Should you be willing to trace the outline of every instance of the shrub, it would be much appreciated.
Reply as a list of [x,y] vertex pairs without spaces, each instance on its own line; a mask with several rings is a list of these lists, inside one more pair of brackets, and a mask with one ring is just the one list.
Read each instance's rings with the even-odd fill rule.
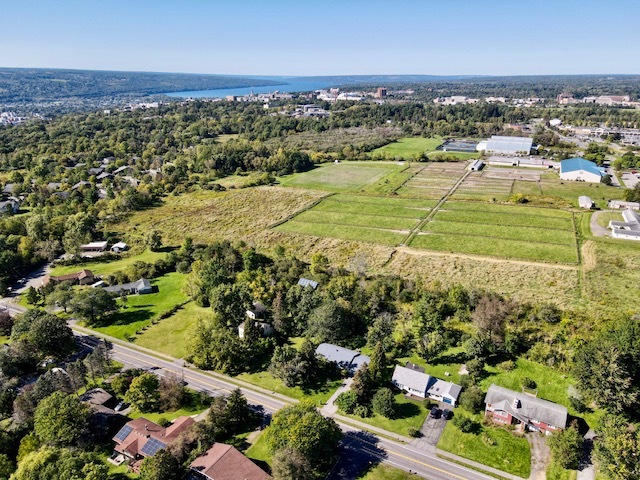
[[162,418],[159,418],[157,423],[162,427],[168,427],[170,424],[171,426],[171,421],[164,417],[160,417]]
[[536,389],[537,387],[537,383],[532,379],[528,377],[524,377],[521,383],[524,388],[531,389]]
[[511,360],[507,360],[507,361],[502,362],[496,366],[499,368],[499,369],[506,372],[511,371],[515,369],[515,362]]
[[408,435],[413,438],[417,438],[421,437],[421,433],[420,430],[413,427],[409,427],[408,430]]
[[354,411],[358,405],[357,402],[357,397],[356,393],[351,390],[342,393],[335,399],[335,404],[338,408],[345,413],[349,414],[354,413]]
[[358,416],[365,418],[369,417],[371,414],[369,407],[365,405],[359,405],[354,409],[353,413]]
[[464,433],[471,433],[476,434],[480,429],[480,424],[468,417],[463,415],[455,415],[452,420],[453,424],[461,431]]
[[570,396],[569,399],[570,405],[576,412],[580,413],[584,413],[588,411],[589,409],[582,399],[572,396]]
[[478,413],[483,410],[484,406],[484,394],[477,385],[473,385],[463,390],[460,396],[460,405],[466,410],[472,413]]

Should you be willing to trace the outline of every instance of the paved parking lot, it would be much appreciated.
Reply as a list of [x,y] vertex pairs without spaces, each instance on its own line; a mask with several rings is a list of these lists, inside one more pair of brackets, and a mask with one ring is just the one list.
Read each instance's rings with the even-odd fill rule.
[[622,180],[627,188],[634,188],[636,184],[640,181],[639,174],[633,174],[630,172],[623,172],[621,176],[622,176]]

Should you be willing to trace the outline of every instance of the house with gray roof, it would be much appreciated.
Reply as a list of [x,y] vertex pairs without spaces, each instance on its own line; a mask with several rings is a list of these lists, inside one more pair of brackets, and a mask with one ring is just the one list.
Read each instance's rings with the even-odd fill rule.
[[316,355],[321,356],[330,362],[336,363],[339,368],[347,370],[352,375],[366,363],[370,363],[370,358],[365,355],[361,355],[359,352],[335,345],[327,343],[321,343],[316,350]]
[[417,369],[400,366],[396,366],[392,378],[392,383],[398,388],[410,394],[423,398],[429,398],[455,407],[462,387],[452,382],[448,382],[429,375]]
[[615,238],[631,240],[640,240],[640,214],[634,210],[629,209],[622,211],[622,214],[624,221],[610,221],[608,226],[611,230],[611,236]]
[[557,430],[565,429],[567,422],[568,414],[567,407],[545,400],[524,392],[517,392],[492,384],[489,388],[485,398],[485,416],[491,416],[495,422],[509,425],[513,424],[520,425],[525,429],[544,432],[549,434]]
[[142,278],[137,281],[119,285],[104,287],[104,290],[111,293],[119,294],[123,293],[128,294],[147,294],[152,293],[152,286],[149,280]]
[[304,287],[308,287],[308,286],[314,289],[318,288],[318,282],[305,278],[300,278],[297,284],[300,286]]

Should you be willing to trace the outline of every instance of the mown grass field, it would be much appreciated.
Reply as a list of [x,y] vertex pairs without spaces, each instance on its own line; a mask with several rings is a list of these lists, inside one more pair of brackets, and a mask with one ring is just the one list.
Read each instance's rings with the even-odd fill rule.
[[435,151],[437,147],[443,143],[443,139],[440,137],[429,138],[415,137],[405,137],[372,151],[371,155],[375,157],[379,156],[383,157],[394,158],[396,157],[410,159],[420,156],[425,153]]
[[187,353],[187,348],[190,338],[191,329],[198,318],[207,316],[211,314],[211,309],[200,307],[191,301],[182,307],[173,315],[153,325],[150,325],[146,331],[136,337],[135,344],[178,358],[183,358]]
[[341,194],[328,197],[314,207],[298,215],[284,224],[277,227],[278,231],[299,233],[321,237],[330,237],[393,245],[401,243],[411,229],[417,227],[419,221],[426,216],[436,203],[432,201],[349,195]]
[[176,272],[151,280],[152,285],[158,290],[154,293],[143,295],[128,295],[125,302],[120,298],[117,300],[122,309],[109,320],[108,325],[92,327],[95,331],[121,339],[135,338],[136,332],[150,325],[155,317],[177,305],[188,301],[188,297],[183,293],[182,288],[187,276]]
[[239,374],[236,378],[280,394],[288,396],[296,399],[309,401],[319,406],[325,403],[337,389],[342,384],[341,380],[330,381],[317,390],[304,390],[299,387],[287,387],[280,379],[275,377],[265,370],[260,372]]
[[157,252],[153,252],[147,250],[138,255],[129,255],[125,254],[119,259],[114,261],[108,262],[93,261],[89,259],[81,264],[65,266],[57,266],[52,269],[51,275],[58,276],[77,272],[83,269],[91,270],[96,275],[110,275],[123,270],[137,262],[153,263],[158,260],[164,257],[167,253]]
[[392,172],[402,170],[404,166],[393,163],[373,162],[341,162],[321,165],[312,170],[292,175],[281,179],[280,184],[287,187],[297,187],[330,191],[335,192],[356,192],[381,179]]
[[477,255],[486,255],[503,258],[544,262],[577,263],[578,258],[572,213],[554,209],[464,202],[446,202],[430,221],[424,226],[420,235],[415,236],[410,246],[447,252]]

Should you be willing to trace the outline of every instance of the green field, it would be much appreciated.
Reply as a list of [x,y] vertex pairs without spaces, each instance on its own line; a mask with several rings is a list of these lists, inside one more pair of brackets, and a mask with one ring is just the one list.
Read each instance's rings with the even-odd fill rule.
[[96,275],[109,275],[124,270],[129,266],[139,261],[149,263],[153,263],[166,255],[165,253],[157,252],[152,252],[147,250],[141,254],[133,256],[125,256],[119,259],[109,262],[91,261],[90,259],[86,262],[80,264],[65,266],[59,266],[52,269],[51,275],[56,276],[68,274],[77,272],[83,269],[89,269]]
[[312,170],[282,178],[280,183],[287,187],[298,187],[331,191],[336,192],[356,192],[362,190],[370,184],[377,182],[390,173],[401,170],[405,167],[394,163],[372,162],[343,162],[321,165]]
[[183,358],[187,353],[187,346],[190,339],[190,333],[191,327],[195,324],[197,319],[211,314],[211,309],[198,306],[195,302],[191,301],[182,307],[173,315],[153,325],[149,326],[147,330],[136,338],[135,344],[178,358]]
[[236,378],[258,386],[265,389],[296,399],[309,401],[319,406],[325,403],[340,386],[342,383],[341,379],[328,382],[318,390],[304,390],[300,387],[287,387],[280,379],[275,377],[267,371],[261,371],[252,373],[241,373]]
[[144,295],[128,295],[125,303],[121,299],[117,300],[122,309],[109,320],[109,325],[96,326],[91,328],[101,333],[121,339],[135,338],[136,332],[150,325],[155,318],[162,313],[180,304],[188,301],[188,297],[183,293],[182,288],[186,280],[186,275],[178,273],[170,273],[156,279],[151,280],[152,285],[157,288],[157,292]]
[[518,260],[543,262],[574,263],[578,262],[576,246],[535,243],[525,241],[521,241],[461,235],[425,234],[427,235],[416,235],[409,246],[444,252],[488,256]]
[[480,212],[464,210],[449,210],[449,204],[447,203],[438,211],[435,217],[436,220],[495,225],[535,227],[564,230],[573,230],[573,224],[572,215],[566,211],[564,217],[548,216],[542,216],[534,213],[524,208],[518,213],[509,211],[501,212]]
[[338,194],[327,198],[312,208],[296,216],[289,221],[277,227],[277,231],[311,235],[321,237],[327,237],[392,245],[400,244],[411,230],[417,227],[419,221],[427,215],[436,202],[432,201]]
[[430,222],[425,226],[424,231],[441,234],[464,235],[497,238],[526,241],[541,243],[548,243],[570,245],[575,248],[575,235],[571,230],[547,229],[538,227],[520,226],[514,229],[512,226],[479,224],[449,221],[436,221]]
[[624,195],[624,189],[602,184],[581,182],[565,181],[561,181],[557,173],[546,173],[541,176],[540,182],[529,182],[516,180],[513,189],[513,193],[523,193],[531,202],[538,203],[550,203],[560,206],[569,206],[578,207],[578,197],[583,195],[588,196],[595,202],[598,208],[606,208],[609,199],[623,199]]
[[391,158],[397,157],[410,159],[420,156],[426,152],[430,152],[435,151],[437,147],[441,145],[443,141],[441,137],[428,138],[416,137],[405,137],[370,152],[372,156],[379,156]]

